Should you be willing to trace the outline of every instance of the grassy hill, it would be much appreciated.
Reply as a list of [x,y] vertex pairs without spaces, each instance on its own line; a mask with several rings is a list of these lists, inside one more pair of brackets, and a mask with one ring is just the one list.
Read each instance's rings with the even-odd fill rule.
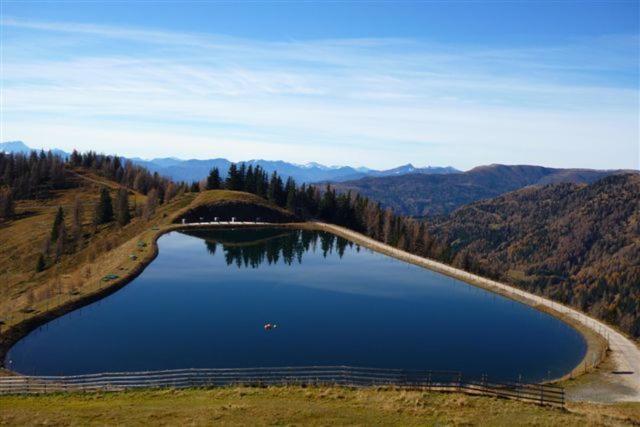
[[[2,281],[0,288],[0,356],[17,339],[34,326],[117,289],[139,274],[156,255],[155,239],[164,231],[170,229],[184,217],[192,222],[201,216],[211,220],[214,215],[223,220],[235,216],[240,220],[261,217],[263,221],[284,222],[295,220],[292,214],[255,195],[236,191],[217,190],[194,193],[178,193],[171,201],[160,204],[151,216],[135,214],[145,202],[148,196],[128,189],[133,221],[122,227],[116,222],[95,226],[92,220],[101,189],[108,188],[113,200],[121,185],[82,167],[65,170],[65,188],[46,192],[45,198],[17,200],[15,210],[15,216],[9,221],[0,222],[0,274]],[[54,260],[51,248],[46,249],[57,209],[63,209],[67,231],[71,229],[70,212],[79,200],[82,207],[80,238],[75,242],[67,242],[58,259]],[[36,271],[36,260],[43,251],[49,253],[44,271]]]
[[183,218],[188,222],[213,221],[216,217],[221,221],[228,221],[235,217],[237,221],[253,221],[281,223],[296,221],[295,217],[292,213],[269,202],[263,198],[246,192],[222,190],[200,192],[189,206],[176,214],[174,222],[180,222]]
[[[93,212],[102,188],[108,188],[113,199],[120,185],[91,172],[81,169],[67,170],[65,179],[70,185],[66,188],[49,192],[47,198],[18,200],[15,207],[16,214],[14,218],[0,223],[0,274],[2,281],[0,288],[0,311],[2,319],[0,339],[0,355],[24,331],[29,329],[33,319],[53,317],[73,307],[75,303],[100,294],[117,284],[118,280],[103,280],[108,274],[120,277],[134,276],[156,255],[152,237],[158,232],[152,229],[170,224],[171,215],[191,202],[195,196],[189,193],[179,195],[167,203],[160,205],[148,219],[135,215],[136,206],[144,204],[147,196],[129,189],[129,196],[133,219],[128,225],[120,226],[115,222],[95,226],[92,220]],[[53,249],[46,249],[55,215],[60,206],[65,213],[66,230],[71,230],[70,212],[78,199],[82,207],[79,237],[77,241],[68,241],[58,259],[52,253]],[[45,251],[49,253],[45,270],[36,272],[36,261],[39,255]]]
[[459,207],[479,200],[492,198],[531,185],[542,185],[565,182],[572,183],[590,183],[619,171],[604,171],[577,169],[556,169],[537,166],[517,165],[513,166],[503,165],[479,166],[467,172],[441,175],[410,174],[401,176],[373,177],[333,184],[339,191],[351,190],[380,202],[386,207],[391,207],[398,213],[417,217],[442,215],[447,214]]

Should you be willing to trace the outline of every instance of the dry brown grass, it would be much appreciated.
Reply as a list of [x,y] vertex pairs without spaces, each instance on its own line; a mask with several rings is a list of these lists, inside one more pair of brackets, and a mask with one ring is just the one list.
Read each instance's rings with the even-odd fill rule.
[[[0,397],[0,424],[29,424],[48,423],[68,425],[79,424],[172,424],[181,423],[208,424],[220,422],[235,424],[301,423],[306,424],[386,424],[409,425],[415,424],[554,425],[626,425],[640,418],[638,404],[603,405],[571,404],[569,412],[522,403],[483,397],[435,394],[415,391],[375,390],[354,390],[339,388],[282,388],[264,389],[169,390],[114,393],[57,395],[34,397]],[[117,286],[116,282],[105,283],[100,279],[110,273],[125,278],[141,268],[155,256],[155,238],[173,227],[171,223],[178,213],[199,204],[241,200],[246,202],[265,204],[264,200],[246,193],[219,191],[182,195],[160,208],[149,222],[137,218],[124,228],[111,225],[94,230],[90,220],[101,185],[116,191],[118,185],[93,175],[78,177],[79,187],[57,192],[51,199],[40,201],[23,201],[18,203],[19,219],[0,225],[0,311],[6,322],[3,329],[69,302],[80,301],[106,287]],[[81,197],[84,205],[83,228],[85,240],[78,252],[65,255],[59,263],[41,273],[34,272],[36,257],[49,233],[57,207],[64,206],[69,229],[70,209],[76,197]],[[144,204],[144,195],[131,194],[131,203]],[[136,260],[129,259],[132,252],[138,256]],[[147,246],[138,247],[139,240]]]
[[[111,188],[113,198],[119,185],[87,172],[74,177],[78,187],[57,191],[49,199],[18,201],[16,209],[17,219],[0,224],[0,312],[4,322],[2,326],[3,332],[18,323],[74,300],[78,300],[113,283],[104,283],[101,278],[108,274],[125,276],[153,254],[152,238],[158,232],[152,228],[170,223],[170,214],[191,202],[194,196],[190,194],[180,196],[160,207],[149,222],[136,217],[125,228],[113,223],[95,228],[92,224],[93,213],[101,186]],[[77,196],[83,203],[82,236],[77,249],[64,254],[58,262],[49,261],[49,266],[44,272],[36,273],[35,268],[38,255],[42,252],[43,244],[50,234],[55,213],[59,206],[63,206],[67,230],[71,230],[71,209]],[[132,206],[144,204],[145,196],[131,191],[130,202]],[[144,240],[148,245],[142,248],[137,247],[138,240]],[[135,253],[138,259],[134,261],[128,257]]]
[[567,405],[568,410],[575,413],[579,413],[585,415],[589,418],[594,420],[605,419],[613,419],[629,423],[635,425],[640,425],[640,402],[632,402],[612,404],[604,404],[580,402],[575,402]]
[[275,211],[285,216],[290,216],[291,214],[284,209],[254,194],[244,192],[227,190],[209,190],[198,193],[196,197],[189,205],[178,211],[174,214],[174,218],[180,217],[189,211],[204,205],[210,205],[221,204],[227,202],[237,202],[255,205],[267,208]]
[[258,204],[258,205],[273,206],[264,199],[254,194],[244,192],[227,190],[212,190],[208,191],[204,191],[198,194],[191,207],[207,204],[229,201],[237,201]]
[[151,390],[115,393],[74,394],[39,396],[14,396],[0,397],[0,424],[109,425],[268,425],[276,424],[323,425],[462,425],[512,426],[517,425],[552,426],[631,425],[627,407],[618,406],[603,410],[597,408],[575,412],[494,398],[388,389],[352,389],[337,387],[292,387],[248,388],[231,388],[172,390]]

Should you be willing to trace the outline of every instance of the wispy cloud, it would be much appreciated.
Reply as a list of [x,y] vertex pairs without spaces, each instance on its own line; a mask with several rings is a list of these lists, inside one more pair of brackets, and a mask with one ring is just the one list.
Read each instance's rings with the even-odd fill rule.
[[638,167],[638,103],[637,36],[619,36],[575,41],[559,46],[499,50],[465,46],[446,46],[405,39],[367,39],[267,42],[217,36],[82,24],[3,20],[3,97],[2,139],[22,139],[34,145],[91,148],[131,155],[153,156],[174,155],[185,157],[226,156],[237,160],[251,157],[282,158],[300,162],[312,160],[386,167],[410,161],[420,164],[451,164],[462,168],[489,162],[522,163],[598,167]]

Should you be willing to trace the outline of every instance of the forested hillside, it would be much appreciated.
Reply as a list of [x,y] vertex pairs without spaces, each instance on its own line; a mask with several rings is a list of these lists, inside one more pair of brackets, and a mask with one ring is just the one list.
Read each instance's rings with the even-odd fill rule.
[[531,291],[570,304],[620,327],[634,336],[640,336],[640,174],[628,174],[607,177],[590,185],[561,184],[523,189],[494,199],[475,203],[461,208],[446,218],[430,225],[429,229],[435,242],[431,255],[469,270],[512,283]]
[[[16,295],[28,304],[31,299],[27,284],[32,280],[45,281],[47,272],[55,278],[59,268],[80,256],[91,258],[104,253],[145,227],[149,220],[175,213],[175,207],[167,204],[177,197],[180,206],[194,198],[193,192],[222,189],[252,193],[289,212],[292,219],[316,219],[344,226],[373,238],[417,255],[430,257],[485,276],[501,280],[575,306],[617,325],[634,336],[640,336],[640,174],[613,175],[589,185],[559,184],[531,187],[463,207],[430,223],[397,214],[373,200],[348,192],[337,192],[333,187],[299,186],[290,178],[285,181],[276,173],[269,174],[258,166],[232,165],[225,180],[215,167],[206,180],[189,185],[170,181],[119,158],[90,153],[74,153],[66,160],[49,153],[22,155],[0,155],[0,231],[6,231],[1,273],[20,289]],[[511,176],[511,185],[576,177],[576,171],[548,172],[547,168],[490,166],[475,171],[486,187],[507,188],[500,177]],[[16,234],[17,227],[38,227],[37,238],[28,244]],[[589,180],[604,172],[580,171],[580,179]],[[110,244],[106,235],[120,238]]]
[[561,182],[582,183],[590,183],[618,171],[603,171],[579,169],[556,169],[537,166],[518,165],[514,166],[502,165],[479,166],[467,172],[442,175],[411,174],[399,176],[368,178],[333,184],[338,191],[353,191],[382,203],[383,207],[391,207],[397,213],[416,217],[441,215],[449,213],[459,207],[479,200],[492,198],[530,185],[542,185]]
[[82,169],[96,173],[108,179],[145,194],[152,190],[157,191],[159,198],[163,199],[166,191],[176,191],[175,185],[171,181],[156,174],[150,173],[146,168],[138,166],[117,156],[111,156],[89,152],[81,154],[75,151],[66,159],[50,151],[32,151],[28,153],[6,154],[0,151],[0,187],[11,191],[12,200],[27,199],[44,199],[50,197],[53,191],[68,188],[76,185],[73,175],[77,174],[77,170]]
[[108,252],[120,242],[159,213],[160,209],[179,194],[189,190],[189,186],[172,182],[116,156],[109,156],[88,152],[82,154],[75,152],[66,159],[51,152],[32,152],[25,154],[0,154],[0,278],[0,296],[11,294],[26,300],[37,298],[31,293],[59,270],[76,266],[79,259],[95,258]]

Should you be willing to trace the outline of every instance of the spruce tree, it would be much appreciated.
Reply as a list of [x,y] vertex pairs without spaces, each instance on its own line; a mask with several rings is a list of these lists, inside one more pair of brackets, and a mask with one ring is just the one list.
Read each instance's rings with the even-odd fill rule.
[[221,185],[221,180],[218,168],[213,167],[215,168],[212,168],[208,177],[206,186],[207,190],[213,190],[220,189]]
[[238,175],[237,190],[242,191],[243,191],[245,187],[246,177],[246,172],[247,168],[245,163],[242,163],[239,169],[238,170]]
[[13,197],[11,189],[8,188],[4,189],[0,189],[0,218],[9,219],[14,213],[14,206]]
[[286,186],[286,209],[294,213],[296,208],[296,185],[292,178],[288,178]]
[[336,214],[336,195],[335,191],[327,184],[325,191],[320,202],[319,210],[319,214],[322,219],[329,221],[333,221]]
[[116,203],[116,211],[118,224],[121,226],[125,226],[130,222],[131,218],[129,209],[128,192],[126,189],[122,188],[118,191]]
[[266,197],[268,185],[266,173],[264,171],[260,166],[256,166],[254,171],[255,189],[255,194],[261,197]]
[[232,163],[229,168],[228,175],[226,179],[225,188],[229,190],[242,190],[241,180],[239,172],[236,164]]
[[107,188],[103,187],[101,190],[98,204],[96,205],[96,209],[94,219],[94,224],[98,225],[106,223],[112,221],[114,216],[112,202],[109,192]]
[[278,193],[277,178],[276,172],[273,172],[270,179],[267,191],[267,199],[271,202],[275,204],[277,204],[278,197]]
[[64,213],[62,207],[58,207],[54,221],[52,227],[50,240],[53,242],[57,241],[59,236],[60,227],[61,225],[64,221]]
[[256,186],[254,170],[252,165],[249,165],[249,166],[246,171],[244,182],[244,191],[251,193],[256,193]]

